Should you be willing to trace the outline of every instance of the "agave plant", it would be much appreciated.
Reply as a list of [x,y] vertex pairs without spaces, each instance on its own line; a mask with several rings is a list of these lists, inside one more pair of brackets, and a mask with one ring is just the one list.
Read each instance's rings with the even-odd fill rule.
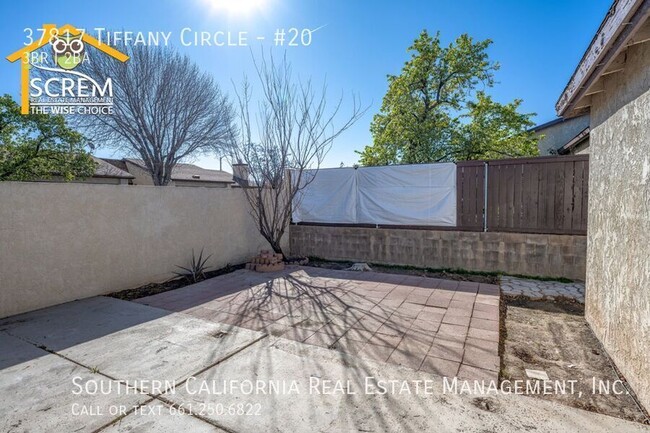
[[177,265],[175,266],[180,269],[184,272],[174,272],[175,275],[185,278],[193,283],[199,282],[205,278],[205,271],[209,268],[205,265],[212,255],[203,258],[204,251],[203,247],[197,259],[195,255],[194,249],[192,249],[192,258],[191,263],[189,267],[185,267]]

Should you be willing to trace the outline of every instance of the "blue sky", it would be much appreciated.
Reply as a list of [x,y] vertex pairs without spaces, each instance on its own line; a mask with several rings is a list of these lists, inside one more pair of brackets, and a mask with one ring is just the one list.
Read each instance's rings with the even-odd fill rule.
[[[246,72],[251,76],[252,61],[249,47],[184,47],[179,43],[182,28],[200,31],[248,32],[248,45],[258,52],[261,46],[280,55],[285,51],[297,75],[303,78],[311,77],[316,84],[327,80],[330,97],[334,100],[343,94],[347,104],[355,93],[370,108],[364,117],[336,141],[325,162],[325,166],[351,165],[359,159],[354,152],[371,143],[369,125],[373,115],[378,111],[387,87],[386,74],[398,74],[407,56],[406,49],[423,29],[440,32],[443,42],[448,43],[464,32],[478,39],[491,38],[494,42],[489,51],[491,58],[502,65],[496,76],[498,84],[489,91],[500,103],[523,98],[522,111],[538,113],[534,120],[541,123],[555,118],[554,105],[609,7],[612,0],[529,1],[429,0],[376,1],[340,0],[181,0],[87,2],[71,1],[29,1],[5,0],[0,7],[0,23],[5,30],[5,37],[0,40],[0,52],[5,56],[20,48],[25,41],[24,27],[38,28],[44,23],[69,24],[90,29],[99,27],[139,32],[172,32],[171,43],[215,77],[225,91],[233,93],[233,80],[239,83]],[[276,29],[303,28],[314,29],[322,27],[312,35],[311,45],[307,47],[273,47],[273,35]],[[4,60],[0,63],[0,93],[8,93],[17,98],[19,87],[19,66]],[[204,167],[215,168],[220,164],[215,157],[201,157],[196,162]],[[233,10],[250,3],[255,3],[248,11]],[[100,156],[120,156],[104,149]],[[349,106],[344,104],[342,112],[349,112]],[[254,39],[263,35],[263,43]]]

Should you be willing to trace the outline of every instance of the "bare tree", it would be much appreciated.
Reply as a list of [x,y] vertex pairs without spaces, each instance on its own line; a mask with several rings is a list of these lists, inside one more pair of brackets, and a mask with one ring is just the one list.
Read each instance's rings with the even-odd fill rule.
[[356,98],[353,98],[352,111],[338,127],[333,125],[342,105],[342,96],[328,109],[325,84],[320,91],[315,91],[310,81],[304,82],[293,80],[291,68],[285,57],[277,64],[271,55],[268,61],[263,54],[259,62],[254,60],[256,73],[261,87],[256,113],[251,115],[252,90],[250,84],[246,79],[237,94],[240,111],[240,138],[232,149],[232,163],[248,165],[248,179],[240,179],[253,216],[260,232],[276,253],[282,253],[281,240],[291,220],[291,206],[301,199],[300,192],[311,183],[333,142],[339,135],[349,128],[365,113],[366,109],[361,109]]
[[170,182],[172,169],[178,162],[193,155],[214,151],[224,154],[224,149],[230,147],[235,135],[235,109],[211,76],[203,72],[187,57],[168,47],[149,47],[117,46],[119,50],[130,56],[129,62],[123,63],[104,55],[96,56],[77,70],[103,82],[108,78],[112,78],[114,95],[114,115],[81,115],[76,118],[86,135],[98,146],[117,148],[142,159],[151,174],[155,185],[166,185]]

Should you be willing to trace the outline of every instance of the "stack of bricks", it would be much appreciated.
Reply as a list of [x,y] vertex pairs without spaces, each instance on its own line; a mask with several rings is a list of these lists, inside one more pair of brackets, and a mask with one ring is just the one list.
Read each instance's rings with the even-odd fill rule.
[[260,254],[252,258],[251,262],[246,264],[246,269],[247,269],[259,272],[272,272],[284,270],[283,255],[274,253],[268,250],[261,250]]

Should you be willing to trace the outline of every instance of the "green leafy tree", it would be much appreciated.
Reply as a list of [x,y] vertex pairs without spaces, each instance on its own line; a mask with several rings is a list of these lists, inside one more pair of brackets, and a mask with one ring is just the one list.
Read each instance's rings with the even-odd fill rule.
[[477,100],[468,103],[468,112],[465,116],[471,120],[467,123],[461,125],[458,129],[450,150],[454,160],[497,159],[507,157],[514,157],[538,155],[538,148],[537,144],[539,137],[529,130],[534,124],[528,114],[522,114],[517,111],[522,101],[517,99],[508,104],[499,104],[483,92],[477,92]]
[[64,117],[45,114],[32,114],[22,115],[18,104],[9,95],[0,96],[0,181],[26,181],[50,178],[54,175],[60,176],[66,180],[93,176],[96,164],[85,150],[83,136],[67,126]]
[[[425,30],[408,50],[412,54],[398,76],[388,75],[389,86],[379,113],[374,116],[370,129],[373,137],[373,145],[367,147],[360,153],[360,162],[364,165],[383,165],[401,163],[422,163],[494,157],[533,155],[537,153],[534,136],[526,130],[532,123],[530,119],[533,114],[519,114],[520,99],[505,105],[497,103],[484,93],[476,90],[479,86],[490,87],[494,86],[494,73],[500,65],[490,61],[487,52],[491,40],[475,41],[465,34],[457,38],[455,42],[446,47],[441,46],[439,33],[432,37]],[[485,140],[476,144],[477,139]],[[481,127],[488,127],[487,132]]]

